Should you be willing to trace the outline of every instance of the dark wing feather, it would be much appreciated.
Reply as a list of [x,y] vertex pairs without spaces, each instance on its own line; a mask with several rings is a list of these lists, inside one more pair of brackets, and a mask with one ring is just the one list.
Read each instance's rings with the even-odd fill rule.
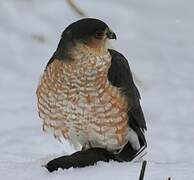
[[56,50],[48,62],[46,66],[46,68],[56,59],[65,61],[65,60],[69,59],[69,57],[66,49],[66,52],[65,50],[67,47],[67,42],[65,42],[69,40],[67,39],[61,38],[61,39]]
[[121,88],[122,91],[126,96],[128,100],[128,111],[129,125],[137,134],[139,138],[141,146],[146,145],[146,141],[145,139],[144,132],[147,128],[146,129],[146,124],[142,109],[140,103],[140,95],[138,90],[134,83],[131,71],[127,60],[123,55],[116,51],[111,49],[109,49],[109,51],[112,57],[111,64],[108,74],[108,78],[112,85]]
[[55,54],[53,54],[53,55],[48,62],[46,66],[46,69],[51,63],[52,65],[52,63],[55,59]]

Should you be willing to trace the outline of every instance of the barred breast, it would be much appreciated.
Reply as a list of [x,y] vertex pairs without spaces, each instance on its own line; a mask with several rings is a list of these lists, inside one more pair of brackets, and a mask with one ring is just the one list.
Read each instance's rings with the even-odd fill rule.
[[53,128],[55,137],[60,139],[61,135],[76,147],[80,145],[84,147],[88,146],[105,148],[112,151],[117,150],[124,146],[127,142],[127,136],[129,129],[128,124],[127,109],[128,105],[125,97],[118,88],[111,85],[107,78],[107,74],[111,63],[111,58],[108,51],[105,53],[98,56],[88,52],[87,54],[79,53],[75,54],[74,60],[70,60],[64,61],[56,59],[45,69],[36,92],[38,100],[38,107],[39,115],[43,120],[43,129]]

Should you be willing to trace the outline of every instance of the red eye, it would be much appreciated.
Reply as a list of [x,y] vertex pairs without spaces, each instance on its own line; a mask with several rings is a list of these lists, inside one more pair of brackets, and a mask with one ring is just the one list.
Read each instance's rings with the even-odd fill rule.
[[99,30],[100,31],[96,31],[95,36],[96,38],[100,39],[104,36],[104,32]]

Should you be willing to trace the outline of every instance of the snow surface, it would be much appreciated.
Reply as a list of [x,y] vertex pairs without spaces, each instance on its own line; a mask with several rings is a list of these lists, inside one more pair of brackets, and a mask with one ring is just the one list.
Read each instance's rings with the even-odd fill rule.
[[[194,180],[194,121],[193,117],[194,109],[194,73],[194,31],[193,12],[194,0],[188,0],[115,0],[77,0],[77,2],[90,16],[99,18],[108,23],[119,39],[111,44],[128,58],[132,70],[141,81],[138,85],[142,96],[142,106],[144,110],[147,122],[148,153],[145,158],[148,162],[145,179],[164,180],[169,176],[176,180]],[[96,166],[79,169],[62,170],[49,174],[41,165],[53,157],[72,152],[72,148],[67,144],[59,144],[51,135],[45,134],[41,131],[41,121],[37,115],[35,91],[41,74],[47,62],[56,48],[61,33],[67,25],[79,18],[63,0],[5,0],[0,0],[0,105],[0,175],[0,179],[9,180],[26,180],[35,179],[39,180],[50,179],[62,180],[67,179],[104,179],[117,180],[138,179],[141,163],[119,163],[115,162],[107,163],[100,162]]]

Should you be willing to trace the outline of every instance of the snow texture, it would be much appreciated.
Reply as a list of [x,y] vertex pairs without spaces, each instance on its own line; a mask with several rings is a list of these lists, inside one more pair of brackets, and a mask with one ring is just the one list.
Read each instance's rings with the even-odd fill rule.
[[[132,70],[140,80],[138,84],[142,98],[141,102],[147,122],[148,130],[146,135],[148,142],[148,153],[145,158],[148,162],[144,180],[164,180],[170,177],[174,180],[194,180],[194,121],[193,117],[194,109],[194,73],[194,30],[193,13],[194,1],[190,0],[149,0],[145,1],[141,0],[81,0],[76,2],[91,16],[104,20],[116,32],[118,40],[111,43],[114,47],[125,55],[129,61]],[[9,180],[53,179],[57,180],[94,179],[126,180],[130,179],[137,180],[140,172],[141,163],[119,163],[115,162],[107,163],[100,162],[96,166],[79,169],[62,170],[49,174],[41,165],[56,156],[73,152],[73,150],[67,143],[63,144],[58,143],[51,135],[44,134],[41,129],[42,123],[37,114],[35,91],[41,74],[47,62],[56,48],[61,33],[66,26],[79,18],[63,0],[5,0],[0,0],[0,112],[1,116],[0,135],[0,179]]]

